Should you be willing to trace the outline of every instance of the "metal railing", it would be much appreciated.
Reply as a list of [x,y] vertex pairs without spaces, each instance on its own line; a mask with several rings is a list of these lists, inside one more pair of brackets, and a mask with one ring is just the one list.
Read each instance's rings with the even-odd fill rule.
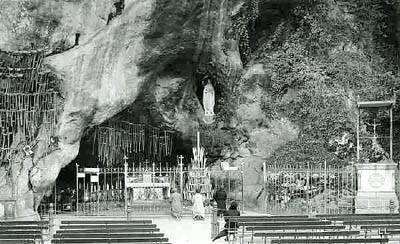
[[272,214],[305,214],[320,213],[329,214],[354,213],[354,199],[356,194],[357,180],[355,169],[351,166],[347,167],[330,166],[325,163],[318,166],[313,166],[309,164],[303,165],[270,165],[264,164],[264,187],[265,197],[264,206],[265,212]]

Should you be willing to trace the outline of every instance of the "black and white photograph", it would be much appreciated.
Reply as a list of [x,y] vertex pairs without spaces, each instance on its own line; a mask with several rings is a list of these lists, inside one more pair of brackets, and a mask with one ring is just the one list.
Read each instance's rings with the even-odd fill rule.
[[400,37],[400,0],[0,0],[0,244],[312,244],[367,244],[400,244]]

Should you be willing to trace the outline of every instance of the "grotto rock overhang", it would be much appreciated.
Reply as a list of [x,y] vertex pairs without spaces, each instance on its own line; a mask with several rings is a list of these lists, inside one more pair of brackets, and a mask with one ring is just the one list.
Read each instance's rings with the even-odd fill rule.
[[[144,59],[148,63],[153,60],[161,59],[156,65],[165,65],[167,61],[162,62],[162,58],[168,59],[169,48],[174,45],[173,41],[181,41],[181,47],[186,47],[197,50],[193,55],[199,56],[203,52],[210,56],[206,60],[212,60],[218,64],[215,69],[229,69],[228,76],[222,79],[237,79],[240,75],[242,67],[237,45],[230,45],[233,50],[223,50],[225,40],[224,33],[229,26],[230,11],[234,6],[229,5],[229,1],[222,1],[211,0],[209,5],[204,5],[201,10],[187,4],[174,3],[160,11],[176,10],[175,5],[183,6],[180,11],[195,11],[196,16],[182,15],[178,12],[173,14],[179,15],[184,26],[167,25],[171,30],[167,29],[158,36],[153,33],[152,38],[157,37],[155,41],[147,43],[146,37],[154,28],[154,16],[161,16],[153,11],[161,9],[155,8],[156,1],[152,0],[128,1],[123,13],[96,33],[92,38],[68,51],[48,57],[46,62],[63,82],[60,89],[64,102],[64,108],[59,120],[57,136],[59,140],[59,150],[53,151],[45,157],[36,160],[35,165],[30,174],[30,181],[34,191],[39,192],[53,183],[56,179],[61,169],[71,162],[77,155],[79,151],[80,141],[85,129],[100,124],[126,108],[134,102],[144,85],[155,77],[151,69],[141,69]],[[187,39],[172,38],[174,33],[189,33]],[[162,20],[158,19],[158,23],[166,23],[168,19]],[[192,23],[198,23],[200,18],[200,28]],[[164,18],[169,18],[167,14],[163,14]],[[193,42],[188,46],[187,41]],[[235,3],[240,5],[241,1]]]

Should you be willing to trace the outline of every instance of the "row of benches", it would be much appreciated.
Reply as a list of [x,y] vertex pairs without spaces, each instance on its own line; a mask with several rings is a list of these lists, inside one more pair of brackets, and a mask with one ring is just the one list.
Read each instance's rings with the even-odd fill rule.
[[69,221],[61,221],[60,229],[54,234],[51,243],[128,243],[153,243],[164,244],[168,242],[168,240],[155,224],[153,224],[151,220],[135,220],[131,221],[115,220],[89,220],[85,221],[77,220],[71,220]]
[[[305,216],[251,216],[231,217],[230,221],[236,221],[241,228],[237,234],[243,244],[246,237],[250,236],[252,243],[255,238],[262,238],[265,242],[270,238],[272,243],[388,243],[388,236],[400,234],[400,215],[394,214],[373,214],[371,215],[318,215],[312,218]],[[64,220],[61,224],[60,228],[53,236],[52,243],[151,243],[167,243],[168,239],[164,235],[151,220],[136,220],[132,221],[116,220],[94,220],[78,221],[72,220],[68,221]],[[43,243],[43,235],[48,234],[49,221],[2,221],[0,225],[0,243]],[[366,233],[380,229],[386,229],[380,237],[377,233]]]
[[[250,242],[253,243],[255,238],[260,237],[264,239],[265,244],[267,239],[271,239],[271,243],[380,243],[380,244],[389,242],[388,234],[394,235],[400,233],[400,228],[395,229],[395,224],[400,223],[400,215],[330,215],[328,216],[316,216],[312,218],[305,216],[248,216],[232,217],[228,220],[237,222],[240,228],[237,234],[243,244],[246,236],[250,236]],[[385,228],[384,232],[374,234],[360,231],[363,230],[371,230],[381,228]],[[235,230],[228,230],[228,232],[235,232]]]
[[49,221],[2,221],[0,224],[0,243],[9,244],[22,244],[26,243],[26,244],[44,243],[44,235],[49,235]]
[[[135,220],[131,221],[115,220],[89,220],[83,221],[67,220],[61,222],[60,229],[49,239],[49,221],[4,221],[0,222],[0,243],[9,244],[33,244],[44,243],[44,240],[51,239],[51,243],[151,243],[166,244],[168,240],[156,225],[150,220]],[[47,238],[43,237],[47,235]]]

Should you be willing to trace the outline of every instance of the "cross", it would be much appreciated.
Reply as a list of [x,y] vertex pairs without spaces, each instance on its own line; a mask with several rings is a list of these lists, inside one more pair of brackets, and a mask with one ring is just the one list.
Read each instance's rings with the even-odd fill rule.
[[178,158],[180,159],[180,164],[183,164],[182,161],[184,157],[182,156],[184,155],[180,155]]
[[381,124],[377,124],[376,121],[376,119],[374,119],[374,123],[372,124],[367,123],[368,125],[372,125],[373,127],[373,135],[375,136],[373,136],[376,140],[377,137],[376,132],[376,128],[378,125],[382,125]]

